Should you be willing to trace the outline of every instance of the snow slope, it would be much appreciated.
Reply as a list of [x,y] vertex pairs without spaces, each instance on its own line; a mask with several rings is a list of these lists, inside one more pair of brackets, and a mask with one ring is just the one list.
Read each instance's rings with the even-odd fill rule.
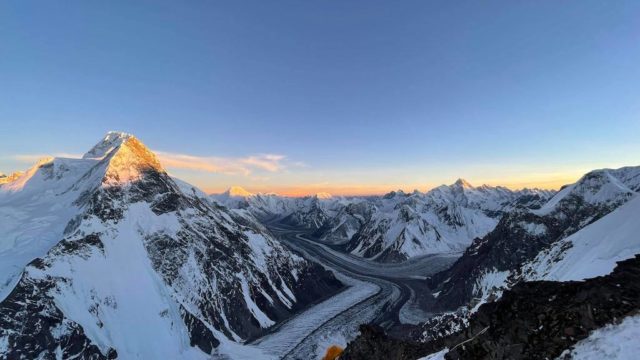
[[581,280],[610,273],[616,265],[616,262],[632,257],[640,252],[640,196],[635,196],[633,199],[607,215],[570,236],[557,242],[549,249],[543,251],[531,262],[523,266],[522,271],[525,280],[543,280],[560,281]]
[[559,359],[565,359],[567,355],[574,360],[591,360],[612,359],[627,360],[636,359],[640,351],[640,320],[640,316],[631,316],[624,319],[620,324],[610,325],[592,332],[589,337],[577,343],[572,350],[568,350],[559,357]]
[[88,190],[97,179],[92,177],[90,171],[98,161],[60,158],[49,158],[40,161],[26,172],[10,181],[0,186],[0,231],[3,235],[0,241],[0,300],[4,299],[18,279],[23,268],[32,260],[43,255],[62,238],[67,224],[79,214],[81,210],[74,202],[83,192]]

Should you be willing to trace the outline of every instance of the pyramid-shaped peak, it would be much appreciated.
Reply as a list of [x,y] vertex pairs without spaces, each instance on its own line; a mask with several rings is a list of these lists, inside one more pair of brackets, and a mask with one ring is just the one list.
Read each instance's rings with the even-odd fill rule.
[[239,186],[232,186],[225,192],[228,196],[233,197],[244,197],[253,196],[254,194]]
[[115,149],[121,145],[129,139],[136,138],[131,134],[125,132],[109,131],[104,138],[100,141],[90,150],[84,154],[83,159],[101,159],[105,157]]
[[469,182],[462,178],[458,178],[455,183],[453,184],[459,186],[463,188],[473,188],[473,187]]
[[[140,179],[144,174],[150,171],[165,172],[155,154],[146,147],[142,142],[132,135],[124,133],[109,132],[104,140],[88,153],[93,153],[89,156],[85,156],[85,158],[97,158],[107,162],[107,166],[105,176],[103,183],[114,184],[120,184],[129,182]],[[96,152],[92,152],[96,148]],[[100,152],[104,152],[103,156]]]

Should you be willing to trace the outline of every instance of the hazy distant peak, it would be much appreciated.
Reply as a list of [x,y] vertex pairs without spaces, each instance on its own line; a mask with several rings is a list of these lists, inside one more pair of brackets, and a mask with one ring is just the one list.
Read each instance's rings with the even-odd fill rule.
[[254,194],[239,186],[232,186],[224,193],[227,195],[231,197],[246,197],[253,196]]
[[333,197],[330,193],[324,192],[319,192],[314,195],[319,199],[329,199]]
[[473,188],[473,187],[469,182],[462,178],[458,178],[455,183],[453,184],[459,186],[463,188]]

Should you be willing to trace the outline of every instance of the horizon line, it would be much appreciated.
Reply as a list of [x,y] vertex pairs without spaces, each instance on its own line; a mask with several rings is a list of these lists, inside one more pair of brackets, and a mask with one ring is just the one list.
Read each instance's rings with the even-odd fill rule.
[[[321,193],[325,193],[335,196],[353,197],[370,196],[381,196],[396,191],[401,191],[408,194],[417,191],[425,193],[440,186],[447,186],[452,185],[455,181],[450,184],[428,185],[418,186],[420,187],[401,185],[394,186],[390,185],[382,186],[331,186],[315,187],[311,186],[307,187],[303,186],[282,186],[272,187],[262,186],[258,187],[250,185],[245,186],[241,185],[231,185],[223,187],[198,187],[208,195],[214,195],[221,194],[236,186],[241,188],[253,194],[274,194],[279,196],[292,197],[303,197],[316,195]],[[563,187],[576,182],[584,173],[574,178],[561,180],[552,180],[540,182],[528,182],[506,183],[483,182],[481,185],[471,185],[475,188],[484,186],[497,187],[503,187],[514,191],[526,189],[533,189],[554,191],[558,191]]]

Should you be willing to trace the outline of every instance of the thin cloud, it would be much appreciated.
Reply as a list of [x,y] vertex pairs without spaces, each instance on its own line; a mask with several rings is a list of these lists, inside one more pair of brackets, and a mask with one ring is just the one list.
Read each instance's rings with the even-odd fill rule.
[[245,157],[247,158],[238,159],[240,163],[249,166],[255,167],[269,172],[277,172],[283,169],[282,161],[286,158],[281,155],[265,154],[263,155],[253,156]]
[[257,171],[264,171],[273,173],[283,171],[286,167],[285,163],[286,157],[282,155],[270,154],[263,154],[237,158],[213,157],[205,157],[165,152],[159,151],[155,151],[158,157],[163,166],[173,169],[180,169],[198,171],[213,173],[220,173],[228,175],[243,175],[248,176]]
[[[274,173],[281,172],[290,167],[298,167],[307,166],[299,162],[288,162],[286,156],[275,154],[261,154],[235,158],[208,156],[206,157],[160,151],[154,151],[163,166],[169,169],[189,170],[210,173],[218,173],[228,175],[238,175],[249,176],[257,172],[261,172]],[[19,154],[7,156],[10,158],[21,163],[33,164],[44,158],[52,157],[75,158],[81,158],[82,154],[57,153],[52,154]]]

